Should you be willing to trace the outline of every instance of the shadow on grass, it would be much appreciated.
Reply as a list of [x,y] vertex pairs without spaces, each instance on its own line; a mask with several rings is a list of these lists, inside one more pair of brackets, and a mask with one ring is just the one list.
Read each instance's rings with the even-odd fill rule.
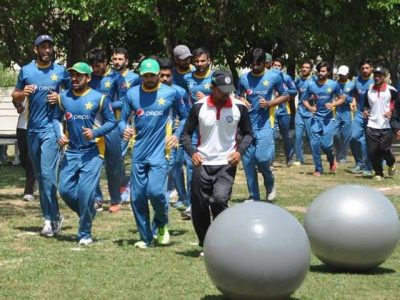
[[[228,300],[230,299],[226,297],[223,295],[207,295],[203,297],[202,296],[201,300],[220,300],[225,299],[223,300]],[[299,298],[291,297],[289,298],[287,299],[289,300],[300,300]]]
[[196,249],[196,250],[179,251],[174,252],[176,253],[176,254],[188,257],[199,258],[200,252],[201,254],[201,250]]
[[134,244],[140,240],[136,239],[116,239],[118,240],[114,240],[113,243],[119,246],[124,246],[128,245],[130,246],[134,246]]
[[171,230],[170,228],[169,232],[171,236],[179,236],[183,235],[189,231],[187,230],[177,229]]
[[[18,227],[13,227],[14,229],[25,232],[36,232],[40,233],[42,229],[42,227],[36,226],[16,226]],[[65,230],[70,229],[73,227],[71,226],[63,226],[62,229]],[[62,237],[60,236],[56,236],[56,238],[58,237]]]
[[[76,243],[77,241],[77,236],[75,235],[66,235],[60,234],[62,235],[55,235],[54,238],[59,241],[71,242]],[[63,227],[63,229],[66,229],[67,227]],[[73,227],[68,227],[70,228],[72,228]]]
[[310,272],[321,273],[342,274],[350,274],[371,275],[380,275],[391,274],[396,273],[396,271],[392,269],[381,267],[377,267],[364,271],[351,271],[333,267],[322,264],[320,265],[314,265],[310,267]]

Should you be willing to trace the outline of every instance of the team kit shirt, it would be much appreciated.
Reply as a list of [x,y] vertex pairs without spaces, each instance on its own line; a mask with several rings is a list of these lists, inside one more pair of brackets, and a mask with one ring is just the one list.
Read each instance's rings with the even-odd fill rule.
[[21,68],[16,85],[16,89],[23,90],[26,85],[35,85],[35,91],[27,97],[25,109],[27,113],[27,129],[30,131],[44,131],[52,127],[52,118],[54,106],[49,104],[47,96],[52,92],[60,93],[62,87],[69,88],[70,84],[70,79],[69,74],[63,66],[53,63],[48,67],[43,68],[38,66],[34,60]]
[[130,70],[126,70],[120,75],[123,77],[124,81],[121,88],[122,88],[122,91],[126,91],[130,88],[141,84],[141,80],[139,75]]
[[239,95],[244,95],[244,97],[251,105],[249,112],[251,123],[254,130],[258,130],[268,128],[273,128],[274,124],[276,107],[261,108],[259,104],[260,96],[269,101],[272,99],[274,90],[280,95],[287,95],[288,93],[287,87],[285,86],[281,72],[276,70],[270,70],[267,72],[264,71],[261,75],[256,75],[251,72],[242,75],[239,80],[238,89]]
[[297,89],[298,94],[298,98],[299,100],[297,104],[297,111],[301,117],[311,117],[312,113],[306,109],[302,101],[301,101],[303,93],[306,91],[308,85],[316,80],[313,76],[310,76],[306,78],[301,77],[297,78],[296,78],[294,82]]
[[210,95],[211,93],[211,80],[213,72],[210,68],[206,74],[202,76],[196,75],[195,71],[188,73],[183,77],[185,84],[186,90],[187,90],[189,94],[190,100],[193,104],[198,100],[196,94],[197,92],[201,92],[205,95]]
[[349,113],[351,110],[350,105],[352,102],[354,97],[355,91],[355,85],[354,81],[347,80],[347,82],[346,83],[342,83],[338,81],[337,82],[339,86],[340,91],[340,95],[341,94],[345,95],[345,100],[343,104],[336,107],[336,113],[337,115],[341,115]]
[[181,72],[176,68],[174,68],[172,74],[173,80],[173,84],[177,85],[183,88],[186,88],[186,83],[184,79],[184,76],[189,73],[190,73],[195,70],[195,67],[192,65],[191,64],[189,70],[185,72]]
[[179,138],[187,115],[187,110],[179,93],[175,88],[160,83],[153,89],[146,89],[143,85],[133,87],[128,91],[122,112],[119,124],[119,128],[121,135],[127,126],[127,121],[132,111],[134,111],[134,122],[136,131],[135,142],[132,154],[132,162],[156,164],[162,164],[166,162],[166,140],[168,125],[171,119],[172,113],[175,109],[181,122],[174,134]]
[[323,84],[318,83],[318,81],[314,81],[308,85],[306,90],[303,94],[301,100],[304,101],[308,101],[313,106],[315,105],[317,109],[314,115],[316,118],[325,120],[328,119],[333,119],[333,113],[331,109],[326,108],[326,104],[333,102],[335,96],[341,95],[341,91],[339,86],[336,81],[329,79]]
[[365,80],[360,76],[356,78],[355,77],[355,82],[357,101],[357,108],[356,115],[360,116],[362,119],[362,113],[366,97],[365,96],[368,90],[374,85],[374,81],[372,77]]
[[[297,89],[291,77],[287,74],[282,73],[284,82],[286,87],[288,90],[288,94],[293,97],[295,97],[297,94]],[[282,103],[279,105],[276,111],[276,115],[288,115],[292,114],[290,103],[291,100],[287,101],[289,102]]]
[[[93,89],[89,89],[80,95],[71,90],[64,91],[60,95],[59,104],[54,111],[53,125],[58,139],[62,136],[63,132],[62,127],[60,122],[63,116],[65,117],[66,130],[66,134],[69,140],[67,151],[74,151],[78,152],[87,151],[98,150],[100,155],[104,155],[104,143],[95,139],[99,137],[103,136],[112,130],[116,125],[114,114],[112,109],[111,102],[108,97]],[[88,128],[92,129],[94,138],[88,141],[82,134],[84,128]]]

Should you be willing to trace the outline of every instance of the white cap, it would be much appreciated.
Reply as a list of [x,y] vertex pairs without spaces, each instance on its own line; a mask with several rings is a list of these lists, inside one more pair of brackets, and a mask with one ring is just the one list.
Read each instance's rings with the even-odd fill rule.
[[349,67],[345,65],[343,65],[339,67],[337,74],[340,75],[347,76],[349,73]]

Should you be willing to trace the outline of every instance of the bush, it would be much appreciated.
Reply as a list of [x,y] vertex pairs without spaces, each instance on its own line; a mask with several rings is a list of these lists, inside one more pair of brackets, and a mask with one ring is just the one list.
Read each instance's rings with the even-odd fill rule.
[[14,87],[17,79],[17,73],[9,69],[4,67],[4,65],[0,63],[0,86],[3,87]]

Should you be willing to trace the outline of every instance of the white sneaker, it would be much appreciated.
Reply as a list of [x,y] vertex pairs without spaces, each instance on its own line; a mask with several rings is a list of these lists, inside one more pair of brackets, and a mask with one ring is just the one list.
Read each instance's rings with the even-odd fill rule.
[[271,202],[275,200],[276,196],[276,186],[274,185],[271,192],[269,194],[267,198],[267,200]]
[[51,222],[50,220],[45,220],[44,226],[42,230],[41,229],[41,234],[48,237],[53,237],[54,235],[54,233]]
[[23,197],[23,201],[25,201],[29,202],[34,201],[35,198],[34,195],[30,194],[25,194]]
[[136,248],[143,249],[147,249],[148,246],[147,245],[144,241],[139,241],[135,243],[134,246]]
[[91,237],[83,237],[85,238],[81,238],[79,241],[79,245],[87,246],[88,245],[93,244],[93,241]]

